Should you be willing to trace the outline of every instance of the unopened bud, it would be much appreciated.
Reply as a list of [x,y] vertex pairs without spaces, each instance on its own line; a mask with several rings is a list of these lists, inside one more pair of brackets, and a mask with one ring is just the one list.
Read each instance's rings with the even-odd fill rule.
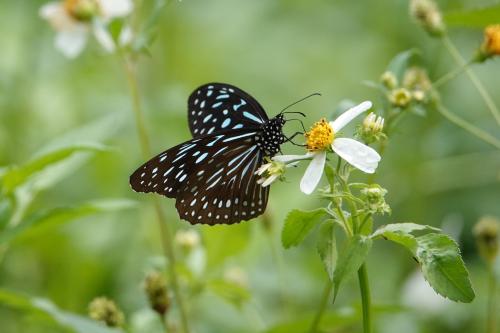
[[412,96],[409,90],[405,88],[399,88],[392,90],[389,95],[389,101],[395,106],[399,107],[404,108],[408,106],[412,99]]
[[189,252],[198,246],[199,246],[200,242],[200,238],[199,234],[195,230],[190,229],[186,230],[178,230],[175,236],[175,241],[184,251]]
[[494,217],[490,216],[485,216],[480,219],[478,223],[474,226],[473,230],[479,250],[480,254],[486,262],[493,263],[498,254],[499,247],[499,243],[500,221]]
[[374,113],[370,113],[363,121],[362,125],[358,127],[357,132],[358,136],[366,143],[369,144],[378,141],[386,137],[383,132],[384,122],[384,118],[380,116],[376,116]]
[[410,0],[410,13],[415,19],[430,35],[440,37],[445,33],[446,28],[442,18],[442,15],[435,2],[431,0]]
[[496,24],[494,25],[490,25],[485,28],[484,33],[484,40],[479,50],[478,55],[476,58],[479,62],[485,61],[487,59],[491,57],[500,55],[500,24]]
[[380,78],[380,82],[387,88],[389,89],[393,89],[397,87],[398,83],[398,81],[396,77],[393,72],[387,71],[383,73]]
[[124,317],[123,313],[117,306],[113,301],[105,297],[98,297],[93,300],[89,305],[89,315],[92,319],[103,323],[109,327],[121,327],[124,323]]
[[385,201],[385,197],[387,190],[376,184],[373,184],[363,189],[362,188],[361,193],[364,197],[366,205],[365,209],[368,213],[375,214],[377,213],[380,214],[390,213],[391,211],[390,207]]
[[144,290],[148,297],[149,303],[152,309],[158,313],[163,316],[167,311],[169,307],[170,303],[167,291],[167,285],[166,281],[164,277],[161,273],[155,271],[150,273],[145,277],[144,284]]

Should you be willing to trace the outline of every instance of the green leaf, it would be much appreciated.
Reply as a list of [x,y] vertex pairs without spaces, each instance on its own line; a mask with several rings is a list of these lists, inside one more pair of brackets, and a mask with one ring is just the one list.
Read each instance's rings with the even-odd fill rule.
[[355,235],[348,239],[346,246],[342,250],[339,255],[333,277],[334,289],[334,301],[337,295],[341,282],[346,278],[356,272],[364,262],[372,244],[372,239],[368,237],[360,235]]
[[457,26],[477,28],[483,28],[490,24],[496,24],[500,22],[500,4],[497,4],[489,6],[480,8],[470,9],[458,11],[449,12],[444,14],[444,19],[447,25],[452,26]]
[[371,236],[371,238],[383,237],[394,242],[404,246],[408,249],[414,254],[417,248],[417,241],[415,236],[410,233],[417,231],[440,231],[440,229],[431,226],[412,223],[394,223],[382,226],[374,232]]
[[426,279],[437,293],[454,301],[469,303],[474,299],[475,295],[470,282],[467,269],[460,255],[460,251],[457,244],[448,235],[434,233],[430,233],[416,238],[418,246],[415,255],[417,259],[422,265],[422,271]]
[[333,278],[333,272],[334,272],[338,254],[337,253],[335,231],[335,223],[331,220],[327,220],[320,226],[318,239],[317,242],[317,250],[324,265],[326,271],[331,281]]
[[398,79],[401,82],[405,71],[411,64],[420,53],[417,49],[409,49],[411,50],[404,51],[396,55],[391,61],[388,66],[386,70],[392,72]]
[[335,171],[330,164],[326,164],[325,169],[325,174],[331,189],[335,188],[334,187],[335,181],[334,176],[335,178]]
[[142,53],[149,55],[149,49],[153,43],[156,38],[157,32],[157,25],[161,15],[161,13],[166,4],[166,0],[155,0],[151,11],[149,17],[145,21],[144,25],[142,26],[139,33],[133,42],[132,49],[137,52]]
[[29,231],[34,231],[35,228],[43,226],[53,226],[67,222],[93,214],[121,210],[130,208],[135,205],[135,202],[129,200],[119,199],[114,200],[105,200],[95,201],[71,207],[61,207],[47,210],[33,215],[29,217],[14,227],[4,230],[0,235],[0,244],[6,243],[11,241],[17,237],[24,234]]
[[241,308],[244,303],[251,299],[251,295],[247,288],[244,287],[239,284],[233,282],[220,279],[221,280],[213,280],[208,283],[208,288],[217,295],[238,308]]
[[32,176],[50,166],[58,163],[66,159],[76,153],[83,152],[95,152],[109,150],[109,148],[99,144],[83,144],[79,145],[75,145],[58,149],[55,150],[40,156],[29,162],[21,166],[12,166],[3,174],[1,180],[2,190],[5,195],[11,194],[15,189],[17,187],[28,181]]
[[50,301],[42,298],[32,298],[10,291],[4,289],[0,289],[0,303],[4,304],[18,310],[31,314],[37,315],[50,320],[55,324],[66,328],[76,333],[87,333],[91,332],[96,333],[119,333],[123,332],[121,329],[109,328],[84,316],[61,310]]
[[301,243],[314,226],[316,226],[327,214],[326,210],[322,208],[310,211],[293,210],[287,215],[281,236],[282,244],[284,248],[289,248],[293,246],[296,246]]

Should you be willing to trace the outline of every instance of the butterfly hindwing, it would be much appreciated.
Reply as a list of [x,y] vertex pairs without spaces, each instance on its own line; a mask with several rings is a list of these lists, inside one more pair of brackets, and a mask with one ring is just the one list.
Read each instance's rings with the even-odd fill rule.
[[191,94],[188,100],[188,119],[190,131],[194,138],[201,137],[205,135],[233,129],[249,129],[258,128],[267,122],[268,118],[262,106],[251,96],[237,87],[228,84],[216,83],[210,83],[199,87]]
[[198,223],[211,224],[224,223],[228,224],[250,219],[263,213],[267,202],[268,188],[264,188],[257,184],[257,176],[255,172],[262,162],[263,155],[254,142],[256,131],[244,129],[224,132],[188,141],[172,148],[158,155],[139,168],[130,178],[130,183],[135,191],[142,192],[154,192],[176,199],[176,206],[181,218],[185,219],[192,223]]

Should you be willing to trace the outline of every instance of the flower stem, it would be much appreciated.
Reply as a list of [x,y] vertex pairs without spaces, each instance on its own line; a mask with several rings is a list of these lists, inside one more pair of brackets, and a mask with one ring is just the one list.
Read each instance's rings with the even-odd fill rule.
[[442,76],[432,84],[433,88],[437,89],[443,85],[456,77],[460,74],[464,72],[468,67],[470,65],[475,62],[473,61],[475,60],[471,60],[461,65],[453,70]]
[[364,263],[358,271],[358,277],[361,295],[362,302],[363,324],[363,333],[372,333],[371,312],[371,299],[366,264]]
[[328,280],[323,292],[322,298],[317,312],[309,330],[309,333],[315,333],[318,331],[318,327],[321,321],[323,315],[326,309],[327,303],[328,305],[328,300],[332,291],[333,287],[333,283],[332,282]]
[[[183,298],[180,292],[177,274],[175,269],[176,265],[176,259],[173,244],[173,239],[171,231],[165,217],[158,198],[154,196],[153,201],[160,232],[161,243],[165,255],[169,262],[169,270],[170,280],[173,291],[179,310],[182,328],[184,333],[189,333],[189,328],[186,311]],[[135,121],[144,158],[149,158],[151,153],[149,141],[141,106],[136,69],[136,62],[129,58],[124,58],[124,66],[132,100],[132,107],[135,117]]]
[[496,331],[497,322],[496,301],[496,291],[497,285],[496,278],[494,270],[494,265],[489,263],[488,268],[488,277],[489,281],[488,286],[488,306],[487,329],[487,333],[495,333]]
[[441,105],[437,105],[437,111],[440,113],[448,120],[481,140],[494,146],[498,149],[500,149],[500,141],[493,136],[487,132],[471,124],[448,110],[448,109]]
[[456,47],[446,34],[442,39],[444,44],[448,51],[454,59],[456,63],[460,66],[465,66],[465,72],[480,94],[496,121],[500,127],[500,112],[489,94],[485,88],[482,83],[472,70],[467,66],[466,67],[466,62]]

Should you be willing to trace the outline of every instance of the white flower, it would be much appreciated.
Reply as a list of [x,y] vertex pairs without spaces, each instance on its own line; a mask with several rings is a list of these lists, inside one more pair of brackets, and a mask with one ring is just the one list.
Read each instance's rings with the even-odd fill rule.
[[[133,4],[132,0],[65,0],[63,1],[51,2],[46,4],[41,7],[39,13],[42,18],[47,20],[57,32],[55,39],[55,47],[64,54],[67,58],[73,58],[79,55],[85,46],[88,38],[89,33],[93,33],[96,39],[106,51],[112,52],[117,48],[106,26],[108,22],[112,19],[126,16],[130,14],[133,8]],[[124,28],[121,33],[130,34]]]
[[[366,101],[340,114],[338,118],[331,122],[328,122],[324,119],[316,123],[306,135],[308,153],[302,156],[294,156],[294,160],[311,158],[312,159],[303,176],[300,185],[301,191],[307,194],[312,193],[320,181],[324,168],[326,160],[327,152],[330,148],[343,159],[353,166],[366,173],[374,173],[381,158],[375,150],[368,146],[353,139],[347,138],[337,138],[337,133],[357,116],[371,108],[372,102]],[[284,162],[292,160],[290,157],[282,156],[278,156],[272,159]]]

